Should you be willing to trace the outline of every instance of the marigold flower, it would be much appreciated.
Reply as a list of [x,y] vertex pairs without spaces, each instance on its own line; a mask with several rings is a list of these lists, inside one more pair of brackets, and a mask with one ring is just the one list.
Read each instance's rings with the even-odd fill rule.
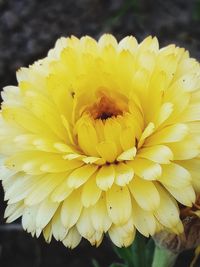
[[129,246],[133,241],[136,229],[144,235],[149,236],[164,228],[177,233],[183,230],[179,215],[178,203],[191,207],[195,201],[196,193],[200,192],[199,162],[200,136],[200,64],[194,59],[189,57],[189,53],[182,48],[171,45],[160,49],[156,38],[148,37],[139,44],[135,38],[131,36],[125,38],[118,43],[112,35],[103,35],[98,42],[87,36],[79,39],[75,37],[58,39],[54,49],[50,50],[47,57],[36,62],[28,68],[21,68],[17,73],[18,86],[6,86],[2,94],[3,101],[0,122],[1,177],[8,205],[5,212],[6,222],[11,222],[22,216],[22,226],[33,235],[39,236],[43,232],[45,239],[49,242],[52,237],[63,242],[65,246],[73,248],[78,245],[83,236],[93,245],[99,245],[107,231],[111,239],[117,246]]

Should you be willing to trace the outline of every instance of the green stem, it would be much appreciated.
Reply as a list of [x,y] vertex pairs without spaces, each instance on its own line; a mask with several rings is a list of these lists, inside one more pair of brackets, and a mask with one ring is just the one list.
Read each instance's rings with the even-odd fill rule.
[[146,267],[146,258],[144,254],[144,252],[146,249],[146,238],[138,233],[137,234],[134,243],[133,243],[131,248],[132,250],[132,258],[134,265],[134,267]]
[[124,248],[126,247],[120,248],[114,246],[114,250],[119,257],[119,258],[123,259],[124,262],[126,267],[149,267],[149,265],[146,265],[146,255],[144,254],[146,247],[147,239],[143,236],[141,234],[137,233],[136,237],[133,243],[130,247]]
[[178,256],[178,254],[176,254],[166,249],[163,249],[157,246],[155,248],[153,261],[152,266],[153,267],[173,267],[175,263]]

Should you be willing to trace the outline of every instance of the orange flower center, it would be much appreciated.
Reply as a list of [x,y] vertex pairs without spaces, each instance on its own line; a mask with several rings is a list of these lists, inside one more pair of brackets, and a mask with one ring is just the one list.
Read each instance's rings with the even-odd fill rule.
[[111,97],[105,94],[101,94],[101,95],[98,99],[98,101],[88,108],[89,113],[91,114],[92,118],[96,119],[105,120],[112,117],[116,117],[119,115],[123,115],[123,114],[126,109],[124,106],[125,103],[120,103],[123,101],[119,101],[113,97]]

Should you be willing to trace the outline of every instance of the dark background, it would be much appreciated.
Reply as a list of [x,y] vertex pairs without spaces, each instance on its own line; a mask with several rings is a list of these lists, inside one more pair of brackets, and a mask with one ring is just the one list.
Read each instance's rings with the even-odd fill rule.
[[[16,84],[15,73],[18,68],[22,66],[27,66],[36,60],[45,56],[49,50],[60,36],[68,36],[72,34],[79,37],[86,34],[96,38],[105,32],[114,34],[118,40],[127,35],[133,35],[140,41],[147,35],[156,35],[159,39],[161,46],[173,43],[188,49],[193,57],[200,59],[200,0],[82,0],[0,0],[0,88],[6,85]],[[102,267],[106,267],[116,258],[114,254],[111,250],[111,245],[108,240],[104,241],[99,249],[93,248],[86,242],[82,242],[78,248],[72,251],[67,249],[61,244],[53,241],[50,245],[45,243],[42,238],[38,239],[33,238],[24,232],[21,228],[20,224],[15,224],[5,225],[3,218],[3,213],[5,206],[3,203],[3,193],[0,185],[0,266],[3,267],[75,267],[91,267],[91,259],[96,258]],[[188,267],[194,252],[188,252],[180,256],[176,267]]]

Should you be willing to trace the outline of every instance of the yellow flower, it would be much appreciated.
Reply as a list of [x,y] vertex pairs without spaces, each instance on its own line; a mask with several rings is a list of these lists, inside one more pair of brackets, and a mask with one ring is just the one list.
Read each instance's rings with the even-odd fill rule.
[[87,36],[80,39],[75,37],[58,39],[54,49],[50,50],[47,57],[36,62],[28,68],[21,68],[17,73],[18,86],[6,86],[2,94],[3,100],[0,123],[1,178],[5,192],[5,199],[9,201],[5,213],[8,223],[22,216],[22,226],[33,235],[39,236],[43,232],[45,239],[50,242],[52,236],[63,242],[65,246],[73,248],[78,245],[82,237],[97,245],[101,244],[104,234],[108,232],[111,239],[117,246],[129,246],[133,241],[136,229],[144,235],[149,236],[163,228],[179,233],[183,230],[179,215],[178,202],[189,207],[195,202],[195,194],[200,191],[200,164],[200,64],[194,59],[189,57],[189,53],[182,48],[172,45],[159,49],[157,38],[147,37],[140,45],[132,35],[125,38],[118,43],[112,35],[103,35],[98,42]]

